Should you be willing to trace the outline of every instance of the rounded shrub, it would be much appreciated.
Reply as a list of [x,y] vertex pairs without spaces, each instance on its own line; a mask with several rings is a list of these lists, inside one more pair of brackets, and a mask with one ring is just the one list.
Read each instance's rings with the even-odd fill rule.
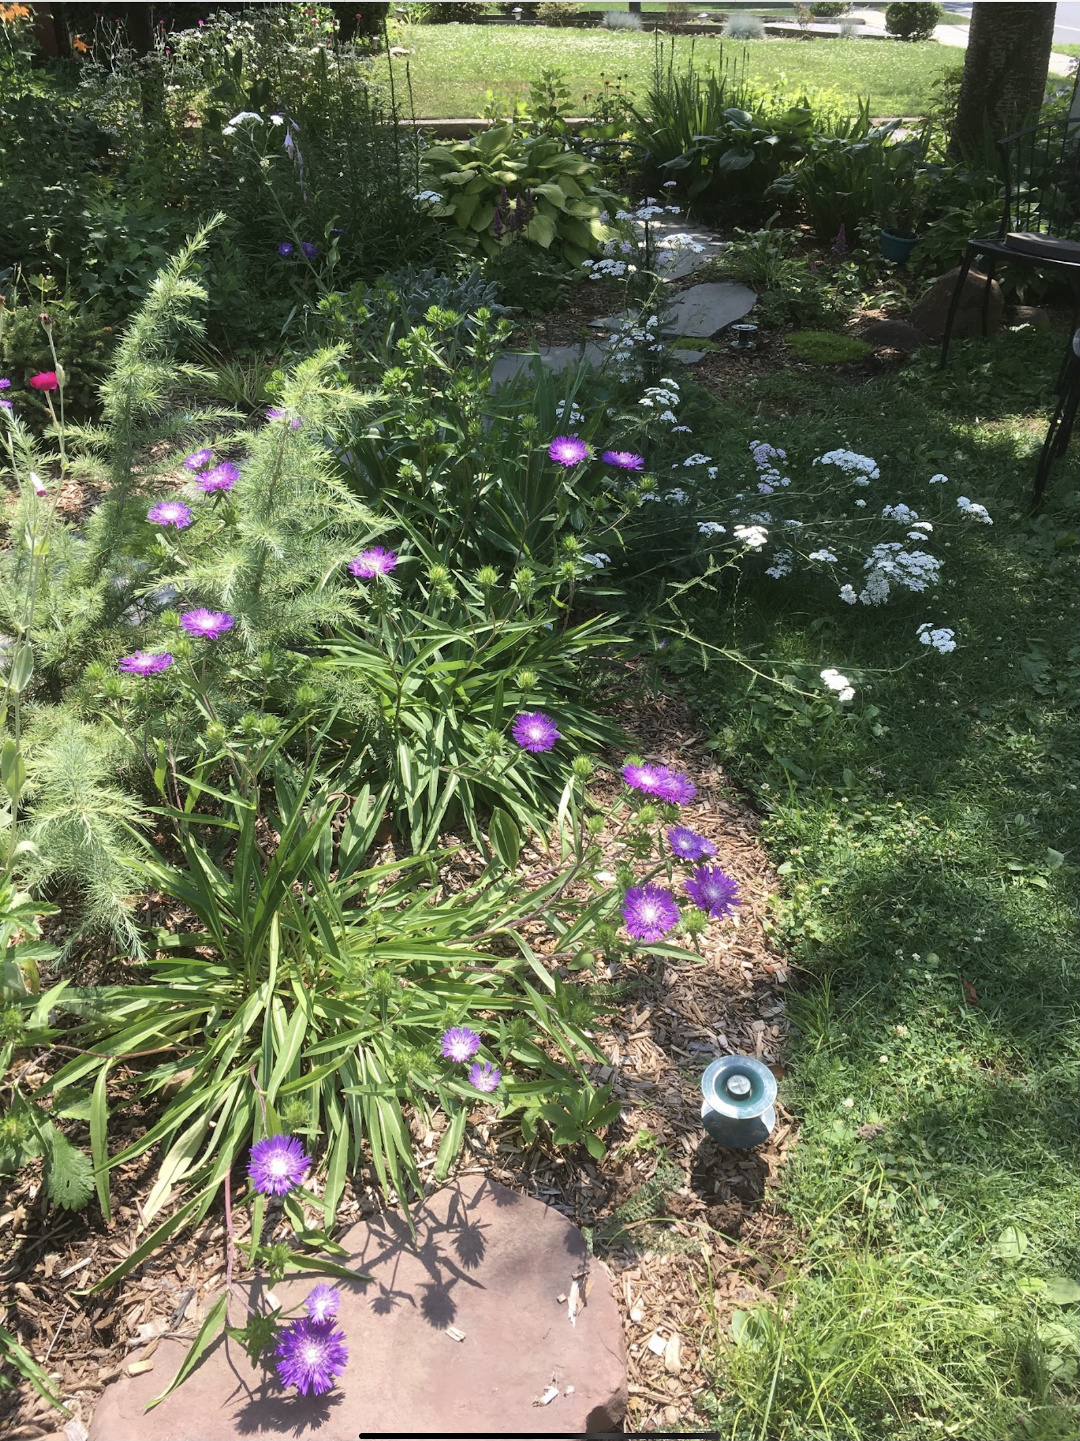
[[886,28],[888,33],[908,41],[930,40],[936,27],[945,16],[944,8],[933,0],[895,0],[886,7]]
[[748,40],[760,40],[765,38],[764,21],[758,16],[746,14],[734,14],[729,17],[724,26],[722,33],[725,38]]

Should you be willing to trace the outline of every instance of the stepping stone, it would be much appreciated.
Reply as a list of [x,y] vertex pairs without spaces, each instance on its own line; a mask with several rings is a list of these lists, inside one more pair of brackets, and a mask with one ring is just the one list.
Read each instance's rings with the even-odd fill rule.
[[[709,337],[748,314],[756,302],[757,294],[745,286],[731,282],[703,282],[679,293],[671,300],[663,330],[663,334],[702,338]],[[629,316],[629,311],[591,321],[592,327],[618,331]]]
[[584,363],[600,367],[609,356],[610,352],[593,341],[572,345],[550,346],[540,347],[538,351],[523,353],[505,353],[498,358],[492,371],[492,389],[496,388],[514,377],[523,369],[531,368],[534,358],[538,353],[542,365],[558,374],[569,366]]
[[[723,252],[728,247],[712,231],[687,225],[676,221],[651,222],[651,229],[656,249],[659,253],[656,262],[657,272],[667,281],[678,279],[692,273]],[[701,247],[699,251],[690,247]]]
[[[342,1263],[371,1275],[370,1283],[329,1282],[341,1291],[340,1328],[346,1333],[350,1360],[333,1391],[321,1397],[282,1391],[274,1372],[253,1367],[237,1342],[219,1337],[181,1388],[147,1415],[143,1409],[170,1381],[188,1348],[176,1340],[162,1338],[152,1356],[153,1371],[123,1377],[105,1391],[89,1427],[89,1441],[230,1441],[253,1436],[265,1441],[345,1441],[366,1433],[551,1433],[619,1430],[628,1402],[622,1324],[609,1277],[600,1262],[588,1259],[583,1234],[555,1209],[478,1176],[429,1196],[414,1215],[419,1240],[415,1248],[403,1219],[391,1212],[352,1227],[340,1239],[350,1258]],[[273,1294],[286,1310],[299,1305],[315,1283],[329,1279],[314,1274],[274,1284]],[[588,1302],[571,1324],[567,1299],[588,1264]],[[239,1288],[257,1300],[267,1293],[265,1281]],[[235,1325],[242,1308],[231,1305]]]

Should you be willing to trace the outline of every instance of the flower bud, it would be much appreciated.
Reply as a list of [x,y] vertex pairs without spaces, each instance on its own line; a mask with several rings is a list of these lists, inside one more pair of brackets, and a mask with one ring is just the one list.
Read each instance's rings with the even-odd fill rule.
[[637,813],[637,819],[640,824],[644,826],[650,826],[656,824],[659,814],[657,807],[649,803],[641,805]]
[[212,745],[219,745],[224,742],[226,733],[223,725],[219,721],[214,721],[207,724],[205,731],[206,738]]
[[592,758],[582,753],[573,758],[571,769],[574,776],[581,780],[588,780],[594,770],[594,764]]
[[269,739],[279,734],[281,727],[281,723],[278,717],[274,715],[264,715],[259,722],[259,733],[262,738]]
[[681,928],[689,937],[695,937],[701,934],[706,929],[708,922],[708,915],[703,911],[695,907],[686,907],[682,914]]
[[526,692],[531,690],[536,686],[538,677],[534,670],[526,668],[518,671],[515,677],[516,683],[521,690]]
[[298,707],[305,710],[310,709],[318,699],[318,692],[315,687],[308,684],[298,685],[295,695],[295,702]]
[[480,586],[486,589],[492,588],[498,584],[499,579],[497,571],[491,566],[483,566],[477,573],[477,581]]
[[46,331],[51,330],[53,322],[51,316],[45,312],[41,312],[39,315],[39,322]]
[[590,836],[598,836],[604,831],[605,821],[603,815],[599,814],[590,814],[586,821],[586,830]]

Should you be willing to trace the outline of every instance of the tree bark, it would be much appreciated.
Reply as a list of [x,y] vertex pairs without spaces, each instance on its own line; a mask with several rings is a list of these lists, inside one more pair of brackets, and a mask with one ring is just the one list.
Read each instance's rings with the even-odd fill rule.
[[989,3],[978,0],[973,5],[966,57],[950,148],[956,153],[965,147],[981,147],[988,132],[997,140],[1035,118],[1044,99],[1055,19],[1056,3]]

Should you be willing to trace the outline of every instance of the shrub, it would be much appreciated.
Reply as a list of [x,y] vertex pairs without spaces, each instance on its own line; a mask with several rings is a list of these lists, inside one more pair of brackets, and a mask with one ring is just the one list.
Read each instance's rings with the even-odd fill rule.
[[571,0],[544,0],[536,6],[535,14],[539,23],[551,27],[560,27],[567,24],[573,24],[580,13],[578,5]]
[[603,16],[603,27],[615,31],[641,31],[643,24],[642,16],[636,13],[613,11],[604,11]]
[[865,359],[872,351],[872,347],[866,342],[855,337],[824,331],[793,331],[785,337],[789,349],[798,358],[814,364],[838,364]]
[[886,28],[889,33],[907,41],[922,41],[932,38],[934,30],[943,20],[945,13],[943,7],[934,0],[895,0],[886,7]]
[[765,30],[764,21],[758,16],[746,14],[734,14],[729,17],[724,25],[722,33],[725,38],[741,40],[763,40],[765,36]]
[[852,10],[852,5],[844,0],[814,0],[808,7],[811,15],[816,18],[823,19],[836,18],[847,14]]
[[476,0],[440,0],[441,3],[431,4],[426,7],[425,21],[429,24],[441,24],[452,23],[471,24],[489,11],[489,6]]
[[601,167],[577,152],[566,149],[559,140],[545,136],[522,136],[512,124],[503,124],[457,145],[431,147],[422,154],[428,183],[440,197],[431,203],[432,213],[453,223],[453,240],[466,251],[482,250],[488,257],[522,238],[569,266],[580,266],[607,235],[600,213],[617,209],[617,198],[601,186]]

